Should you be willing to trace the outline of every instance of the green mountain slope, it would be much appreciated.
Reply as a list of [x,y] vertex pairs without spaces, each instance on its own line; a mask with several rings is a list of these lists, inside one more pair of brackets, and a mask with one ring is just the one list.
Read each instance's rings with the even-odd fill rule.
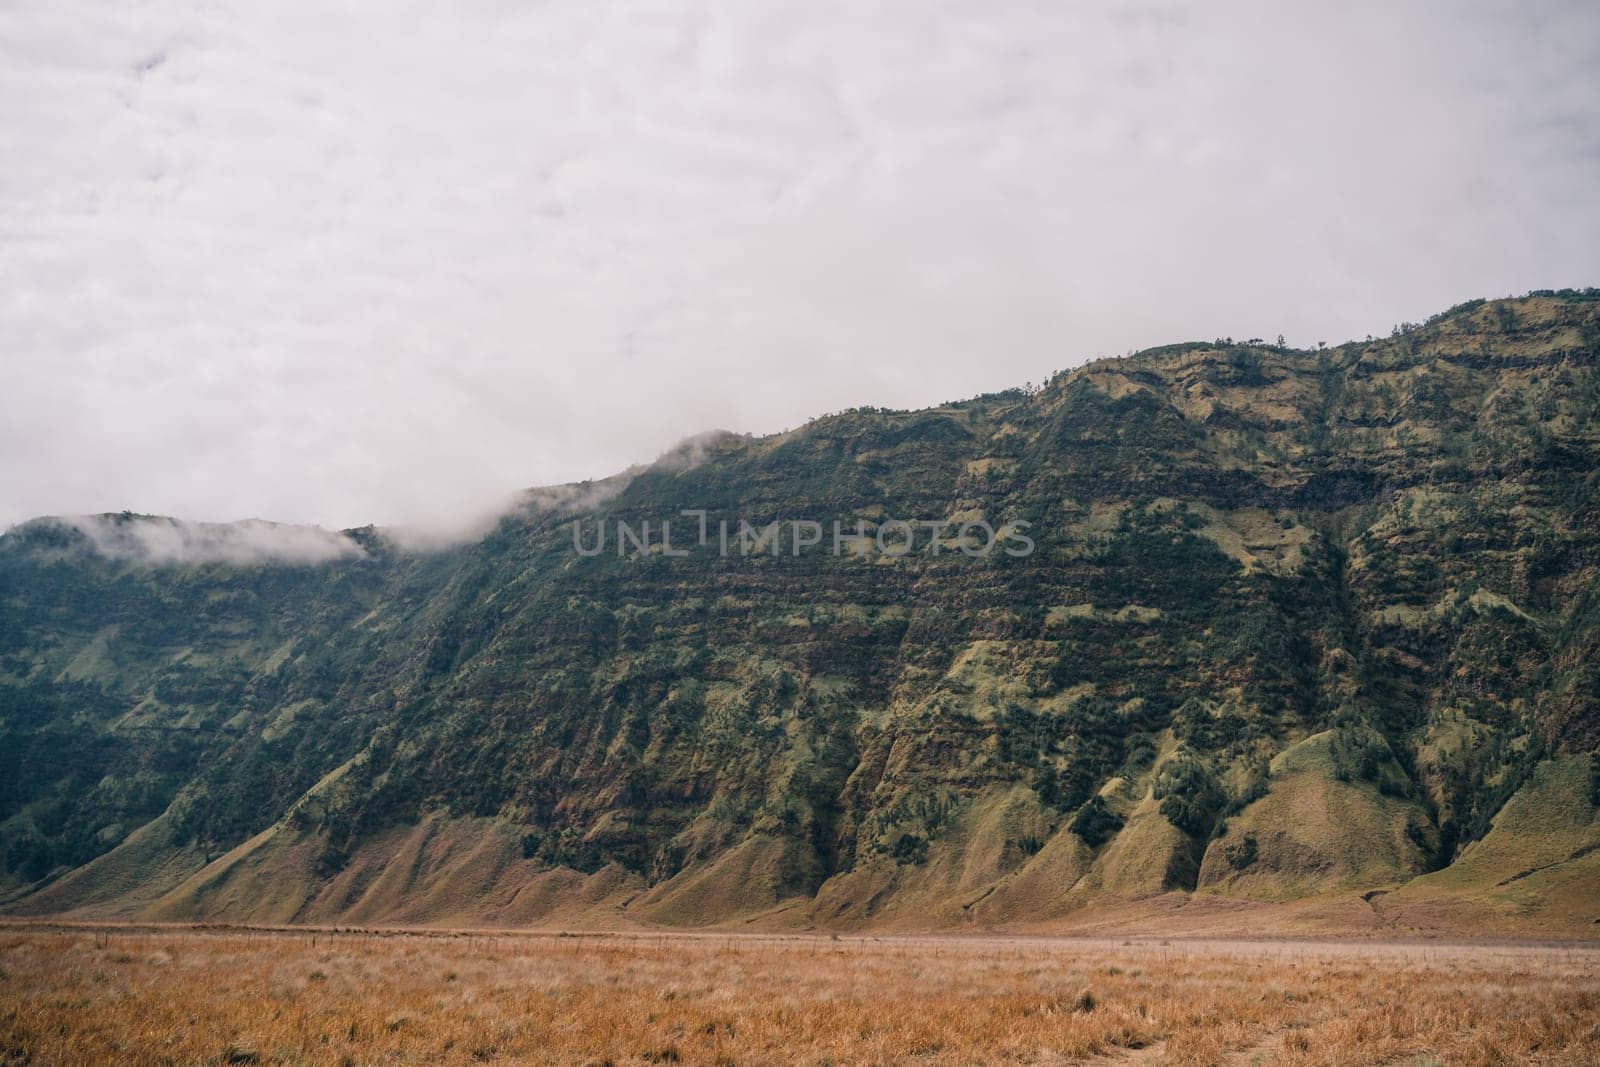
[[[1600,557],[1600,296],[1589,290],[1465,305],[1388,338],[1312,352],[1233,342],[1181,344],[1063,372],[1046,385],[915,412],[852,410],[770,438],[711,435],[610,482],[537,492],[479,542],[441,551],[409,552],[380,531],[202,528],[134,515],[29,522],[0,537],[0,907],[13,913],[284,921],[856,925],[1073,924],[1143,901],[1149,914],[1282,915],[1419,932],[1493,920],[1504,933],[1591,933],[1599,929]],[[739,522],[783,524],[774,543],[740,553]],[[986,556],[977,552],[980,518],[1003,536]],[[618,549],[618,519],[650,535]],[[834,525],[867,539],[833,551]]]

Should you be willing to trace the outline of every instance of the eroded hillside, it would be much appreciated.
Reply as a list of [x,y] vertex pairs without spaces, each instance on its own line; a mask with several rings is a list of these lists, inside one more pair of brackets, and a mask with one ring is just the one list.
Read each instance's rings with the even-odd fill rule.
[[[1571,293],[1465,305],[1386,339],[1312,352],[1229,342],[1180,344],[1059,374],[1048,385],[915,412],[849,411],[772,438],[712,436],[610,484],[539,493],[482,541],[444,552],[410,554],[368,529],[326,560],[152,560],[106,550],[74,526],[41,519],[0,538],[0,832],[10,912],[293,921],[859,925],[1051,924],[1142,901],[1164,908],[1232,901],[1272,902],[1417,932],[1482,921],[1508,933],[1588,933],[1599,919],[1600,582],[1600,299]],[[818,548],[721,554],[716,529],[812,520],[825,532]],[[577,552],[573,519],[656,530],[652,551]],[[1031,555],[963,553],[959,524],[978,519],[1031,537]],[[951,522],[900,556],[870,537],[888,519]],[[830,552],[833,523],[870,535],[854,551]],[[670,520],[682,557],[661,551],[660,522]]]

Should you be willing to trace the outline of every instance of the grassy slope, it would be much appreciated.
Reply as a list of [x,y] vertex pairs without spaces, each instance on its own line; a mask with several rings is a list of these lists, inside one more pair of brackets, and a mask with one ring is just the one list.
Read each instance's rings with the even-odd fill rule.
[[[147,568],[101,560],[38,528],[0,538],[0,746],[6,757],[0,842],[13,910],[301,920],[900,925],[1082,923],[1086,914],[1189,915],[1185,922],[1389,923],[1433,930],[1488,914],[1505,930],[1590,931],[1594,880],[1585,763],[1600,737],[1595,698],[1597,515],[1597,303],[1537,297],[1464,308],[1390,339],[1321,352],[1196,343],[1087,366],[1030,395],[1010,393],[917,413],[848,412],[774,438],[714,438],[691,463],[670,459],[628,480],[598,514],[654,523],[688,505],[733,518],[1027,518],[1040,549],[1027,560],[939,557],[575,558],[562,509],[521,511],[480,543],[418,559],[367,538],[367,558],[318,566]],[[1551,865],[1523,875],[1521,859],[1553,850]]]

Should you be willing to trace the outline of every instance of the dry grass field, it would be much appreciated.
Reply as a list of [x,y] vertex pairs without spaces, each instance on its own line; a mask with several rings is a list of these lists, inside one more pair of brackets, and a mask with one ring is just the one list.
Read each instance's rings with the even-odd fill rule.
[[1600,1061],[1600,948],[900,937],[873,938],[610,935],[10,926],[0,927],[0,1061],[6,1064],[467,1063],[975,1064],[980,1063],[1594,1064]]

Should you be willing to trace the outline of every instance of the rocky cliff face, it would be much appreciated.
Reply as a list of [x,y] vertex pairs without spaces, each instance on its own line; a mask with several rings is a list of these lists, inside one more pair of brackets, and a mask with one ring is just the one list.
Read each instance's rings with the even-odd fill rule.
[[11,913],[314,921],[763,923],[800,925],[1052,923],[1131,901],[1361,902],[1359,912],[1515,921],[1517,930],[1576,932],[1600,917],[1596,750],[1600,742],[1600,301],[1592,291],[1465,305],[1384,339],[1313,352],[1234,342],[1178,344],[1061,373],[1047,385],[916,412],[853,410],[771,438],[712,435],[611,482],[539,492],[477,544],[409,553],[378,532],[202,528],[131,515],[23,524],[0,538],[0,881]]

